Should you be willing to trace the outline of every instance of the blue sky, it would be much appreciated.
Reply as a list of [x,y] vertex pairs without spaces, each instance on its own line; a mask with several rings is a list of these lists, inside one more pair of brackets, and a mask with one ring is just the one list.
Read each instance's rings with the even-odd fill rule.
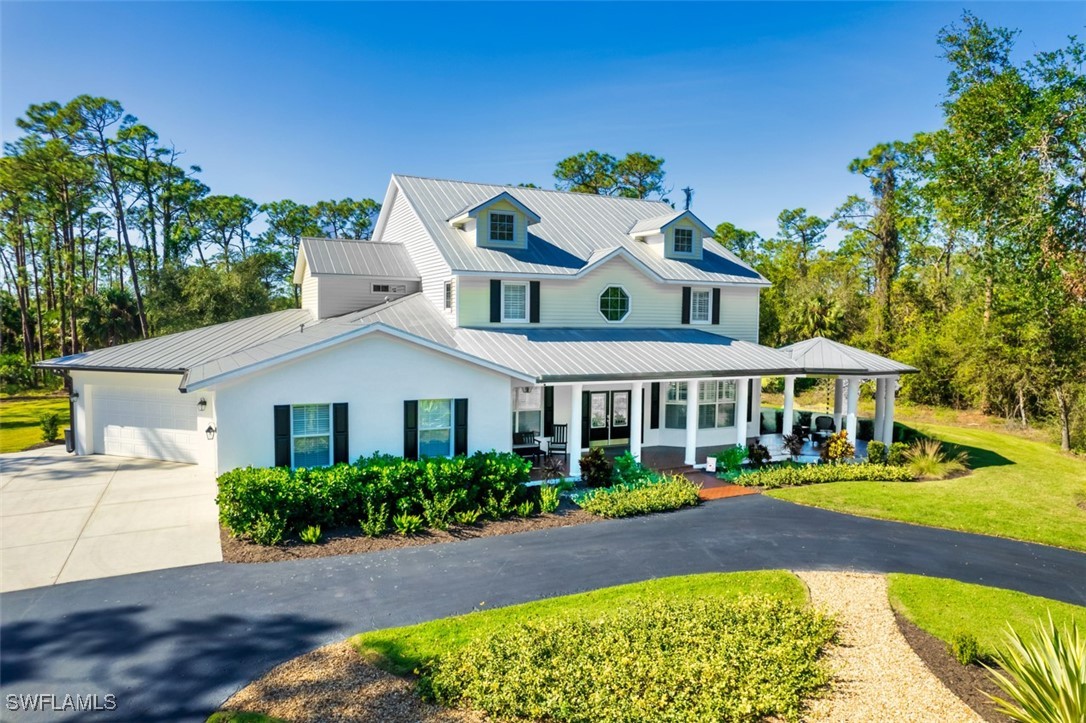
[[501,183],[532,182],[552,188],[554,162],[580,150],[643,151],[664,157],[674,201],[687,184],[695,189],[694,211],[711,226],[725,220],[771,235],[780,209],[802,206],[826,216],[849,194],[864,190],[861,180],[847,173],[847,163],[873,145],[938,127],[946,69],[935,43],[936,32],[968,7],[992,24],[1019,28],[1022,54],[1058,47],[1069,33],[1085,34],[1086,4],[1080,3],[796,3],[632,3],[550,4],[516,3],[77,3],[4,1],[1,6],[0,126],[6,140],[17,133],[14,122],[28,104],[89,93],[115,98],[203,169],[201,177],[217,193],[239,193],[261,201],[289,198],[303,202],[348,196],[382,198],[391,172]]

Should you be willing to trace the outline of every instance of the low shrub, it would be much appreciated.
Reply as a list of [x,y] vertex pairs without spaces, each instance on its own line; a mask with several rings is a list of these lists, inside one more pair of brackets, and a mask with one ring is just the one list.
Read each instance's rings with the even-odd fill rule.
[[909,468],[878,465],[866,463],[854,464],[787,464],[770,467],[737,477],[733,480],[737,485],[773,488],[846,481],[911,481],[916,480]]
[[820,614],[777,599],[746,597],[725,605],[708,599],[679,600],[658,598],[636,605],[622,606],[595,620],[575,617],[544,622],[527,622],[500,628],[438,659],[424,678],[423,689],[445,705],[469,706],[499,720],[622,721],[760,720],[767,717],[798,718],[804,701],[828,683],[830,674],[819,654],[834,636],[834,622]]
[[869,463],[874,464],[883,465],[887,464],[888,456],[888,448],[882,441],[873,440],[868,443],[867,450],[867,459]]
[[828,438],[820,447],[820,456],[823,461],[830,462],[838,462],[844,460],[855,458],[855,449],[853,445],[849,440],[847,430],[841,430]]
[[749,447],[747,451],[747,458],[750,464],[755,467],[761,467],[769,462],[771,458],[770,450],[757,439]]
[[379,536],[387,530],[389,516],[387,503],[382,502],[379,507],[375,506],[372,500],[367,503],[366,516],[360,522],[360,526],[362,531],[366,536],[373,537]]
[[732,472],[737,471],[741,468],[743,463],[747,458],[747,448],[743,445],[736,445],[720,451],[717,456],[717,465],[718,469]]
[[906,453],[909,449],[909,445],[903,442],[892,442],[888,450],[887,457],[887,463],[896,466],[904,466],[907,462]]
[[993,655],[994,661],[1002,670],[989,668],[990,673],[1009,700],[989,695],[1000,711],[1014,720],[1041,723],[1063,723],[1086,720],[1086,637],[1080,633],[1076,625],[1058,629],[1050,615],[1047,624],[1039,620],[1031,640],[1027,640],[1008,625],[1007,644]]
[[322,538],[322,533],[320,525],[312,525],[303,529],[299,534],[301,540],[309,544],[318,544]]
[[969,633],[959,632],[952,636],[947,648],[951,654],[961,665],[966,666],[971,665],[979,661],[980,657],[979,643],[975,637]]
[[41,437],[43,442],[53,442],[57,437],[59,425],[60,415],[54,412],[44,413],[39,416],[39,422],[41,429]]
[[594,447],[581,457],[580,461],[581,467],[581,479],[587,487],[604,487],[612,484],[613,470],[613,464],[607,457],[603,449],[599,447]]
[[423,526],[423,519],[416,515],[402,513],[392,518],[394,530],[402,536],[406,536],[414,534],[422,530]]
[[615,485],[609,488],[590,490],[575,497],[574,501],[587,512],[604,517],[624,517],[655,512],[669,511],[698,504],[700,485],[696,485],[681,475],[666,475],[637,484]]
[[642,465],[628,450],[614,460],[612,476],[612,483],[625,484],[636,484],[651,478],[652,470]]
[[250,534],[251,539],[258,544],[270,546],[279,544],[282,539],[286,529],[286,522],[282,515],[274,512],[259,515],[253,522]]
[[904,453],[905,464],[912,472],[916,478],[929,480],[940,479],[967,471],[967,457],[964,452],[954,453],[944,449],[941,442],[931,438],[918,440],[911,445]]
[[459,525],[473,525],[479,521],[483,514],[483,510],[478,508],[468,510],[464,510],[454,513],[454,521]]
[[529,500],[517,505],[515,509],[517,516],[521,518],[527,518],[532,516],[535,512],[535,504],[530,500]]
[[801,454],[805,443],[805,439],[801,434],[795,433],[783,435],[783,443],[790,456],[793,460]]
[[544,514],[550,514],[555,512],[558,508],[560,504],[560,492],[557,486],[547,485],[540,486],[539,499],[539,504],[540,512]]

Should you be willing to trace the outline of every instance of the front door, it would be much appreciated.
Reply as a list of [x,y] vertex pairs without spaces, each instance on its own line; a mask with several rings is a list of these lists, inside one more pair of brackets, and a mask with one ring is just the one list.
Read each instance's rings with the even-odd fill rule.
[[630,390],[620,390],[618,391],[594,391],[586,393],[587,400],[584,406],[584,426],[587,427],[589,444],[593,446],[599,446],[625,444],[629,443],[630,427]]

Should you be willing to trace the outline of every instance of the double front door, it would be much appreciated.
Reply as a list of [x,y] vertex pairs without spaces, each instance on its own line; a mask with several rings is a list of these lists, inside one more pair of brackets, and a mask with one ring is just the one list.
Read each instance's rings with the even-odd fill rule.
[[614,391],[595,391],[585,392],[584,415],[583,426],[587,428],[589,444],[593,446],[628,444],[630,436],[630,390],[616,390]]

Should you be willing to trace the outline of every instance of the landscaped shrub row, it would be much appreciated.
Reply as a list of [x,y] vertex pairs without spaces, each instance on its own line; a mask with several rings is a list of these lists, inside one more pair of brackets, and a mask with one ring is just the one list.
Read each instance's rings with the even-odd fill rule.
[[834,623],[819,614],[773,598],[746,597],[723,606],[716,600],[681,601],[660,599],[636,606],[621,607],[597,620],[574,619],[521,624],[501,629],[439,659],[433,672],[424,682],[439,702],[480,709],[498,719],[570,721],[622,721],[759,720],[767,716],[797,717],[803,701],[828,682],[829,674],[818,654],[834,635]]
[[906,467],[889,466],[867,463],[855,464],[824,464],[814,465],[788,464],[754,471],[737,477],[732,480],[735,484],[768,488],[846,481],[914,481],[916,477],[913,471]]
[[514,453],[481,452],[470,457],[432,458],[415,461],[382,454],[360,459],[355,463],[308,469],[266,468],[244,468],[227,472],[218,478],[220,521],[232,534],[248,537],[261,544],[277,544],[287,532],[298,532],[312,525],[328,528],[362,525],[365,534],[378,535],[388,529],[394,518],[418,517],[427,527],[443,528],[451,522],[474,517],[497,519],[515,515],[517,506],[530,501],[539,493],[522,486],[529,478],[530,463]]
[[700,486],[693,483],[681,475],[664,475],[647,478],[637,482],[619,483],[607,488],[592,489],[573,496],[574,501],[587,512],[600,516],[613,518],[673,510],[698,504]]

